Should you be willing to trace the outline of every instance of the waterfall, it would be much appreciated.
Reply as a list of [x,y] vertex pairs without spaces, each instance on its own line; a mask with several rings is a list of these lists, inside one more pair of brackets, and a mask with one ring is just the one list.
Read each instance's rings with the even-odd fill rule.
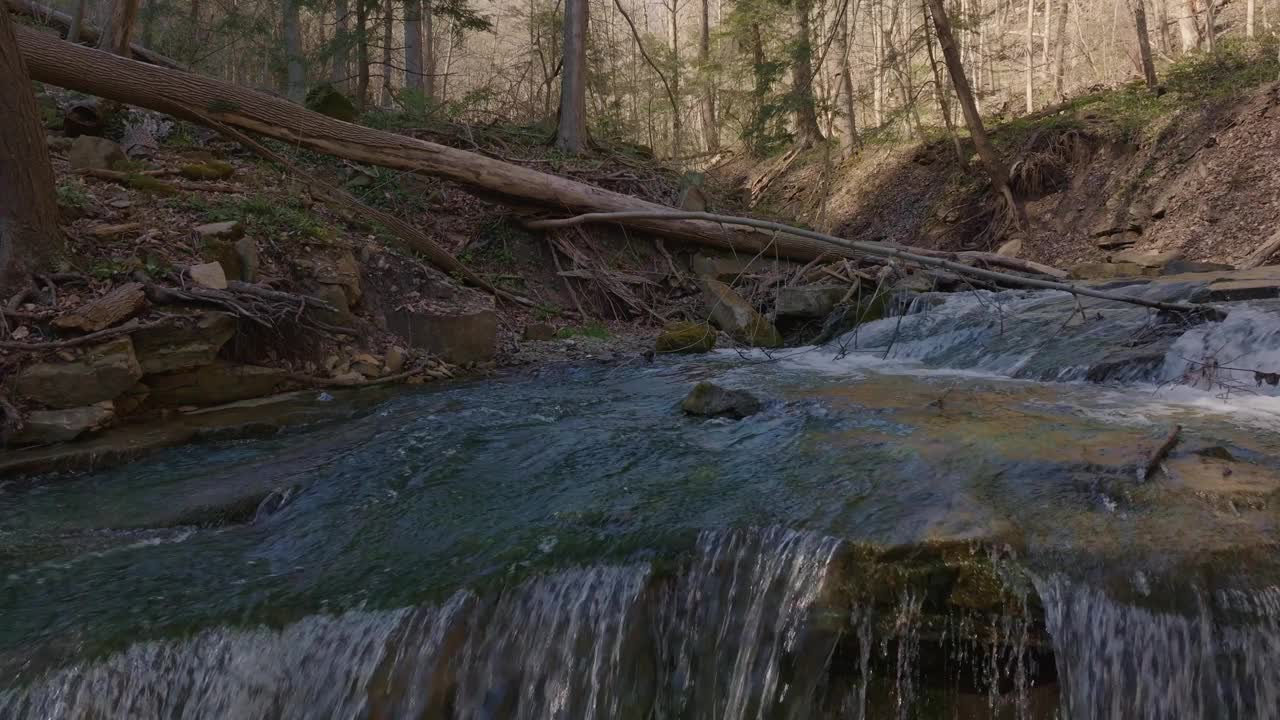
[[1117,603],[1100,590],[1055,575],[1037,582],[1045,608],[1048,630],[1053,640],[1066,718],[1192,718],[1245,717],[1263,720],[1280,718],[1280,589],[1273,587],[1255,592],[1231,591],[1211,595],[1196,591],[1194,612],[1187,616]]

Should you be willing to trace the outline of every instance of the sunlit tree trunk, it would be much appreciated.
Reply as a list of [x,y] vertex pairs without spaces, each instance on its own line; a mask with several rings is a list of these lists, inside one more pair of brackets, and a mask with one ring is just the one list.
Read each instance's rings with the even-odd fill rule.
[[1216,20],[1216,9],[1215,0],[1205,0],[1205,20],[1204,37],[1207,49],[1212,53],[1216,51],[1216,37],[1217,33]]
[[1033,36],[1034,28],[1034,16],[1035,4],[1034,0],[1027,0],[1026,14],[1025,71],[1025,94],[1026,110],[1029,114],[1034,110],[1033,81],[1034,51],[1034,40]]
[[425,77],[424,90],[427,97],[436,100],[436,93],[437,55],[434,28],[434,16],[432,0],[423,0],[423,56]]
[[368,39],[368,4],[369,0],[355,0],[356,10],[356,24],[355,29],[356,41],[357,84],[354,101],[362,110],[368,101],[368,94],[370,82],[370,63]]
[[559,117],[556,136],[556,147],[563,151],[575,154],[585,152],[588,144],[586,118],[586,49],[588,18],[588,0],[565,0],[563,43],[563,66],[561,72],[561,93]]
[[1178,22],[1181,42],[1181,48],[1183,52],[1193,52],[1199,48],[1201,38],[1198,26],[1195,0],[1183,0]]
[[838,18],[834,37],[835,49],[839,71],[838,89],[843,141],[847,155],[859,145],[857,127],[854,84],[850,62],[849,35],[849,25],[853,20],[852,16],[856,11],[856,6],[846,11],[846,17]]
[[283,30],[287,69],[286,97],[295,102],[302,102],[306,94],[305,71],[303,57],[302,36],[299,11],[299,0],[283,0]]
[[672,145],[671,154],[673,158],[681,155],[683,142],[683,118],[681,110],[681,71],[679,49],[678,16],[679,0],[672,0],[667,7],[669,14],[669,37],[672,56],[672,68],[670,78],[672,110]]
[[1167,0],[1153,0],[1157,15],[1158,31],[1156,34],[1159,50],[1166,57],[1173,52],[1169,26],[1170,22],[1168,12]]
[[1250,38],[1255,37],[1255,26],[1256,4],[1256,0],[1247,0],[1246,5],[1246,36]]
[[0,107],[3,111],[4,130],[0,132],[0,296],[8,298],[24,283],[26,274],[47,265],[64,250],[64,241],[59,227],[53,176],[45,138],[27,69],[14,37],[11,18],[8,12],[0,12]]
[[1053,89],[1054,97],[1060,101],[1065,97],[1064,89],[1065,69],[1065,54],[1068,43],[1067,28],[1069,5],[1068,0],[1061,0],[1059,5],[1055,32],[1056,40],[1056,52],[1053,63]]

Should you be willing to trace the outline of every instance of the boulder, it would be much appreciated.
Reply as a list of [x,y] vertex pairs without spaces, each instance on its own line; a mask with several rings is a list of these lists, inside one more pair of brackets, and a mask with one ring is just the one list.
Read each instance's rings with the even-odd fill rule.
[[1123,262],[1119,263],[1087,262],[1072,266],[1069,271],[1071,279],[1094,280],[1160,275],[1158,269],[1144,267],[1135,263]]
[[407,360],[407,354],[404,349],[396,346],[392,346],[385,351],[384,358],[384,366],[386,374],[392,374],[400,372],[404,367]]
[[128,158],[118,144],[104,138],[87,135],[81,135],[75,139],[69,151],[68,158],[72,172],[87,169],[112,170],[120,168],[128,162]]
[[189,267],[189,274],[193,283],[206,288],[220,290],[228,288],[228,282],[222,265],[218,262],[209,262],[200,264]]
[[1021,238],[1016,238],[1003,244],[996,250],[996,254],[1003,257],[1008,257],[1015,258],[1020,257],[1023,249],[1023,242]]
[[229,221],[210,223],[197,226],[192,230],[198,238],[202,240],[220,239],[225,240],[234,240],[240,238],[244,233],[243,225],[238,221]]
[[354,324],[355,319],[350,310],[347,295],[340,286],[320,283],[316,285],[309,294],[333,307],[335,311],[319,310],[311,310],[317,318],[324,322],[340,327],[350,327]]
[[1096,242],[1097,247],[1106,250],[1111,250],[1125,248],[1129,247],[1137,243],[1141,238],[1141,233],[1134,231],[1126,231],[1119,233],[1110,235],[1099,238]]
[[681,404],[682,410],[687,414],[712,417],[729,417],[740,419],[756,413],[761,409],[761,402],[750,393],[742,390],[726,389],[709,382],[699,382],[691,391]]
[[362,296],[361,273],[359,263],[350,251],[345,251],[335,258],[326,262],[316,263],[314,270],[314,277],[319,283],[339,286],[347,297],[348,306],[355,306]]
[[822,318],[827,316],[844,297],[848,291],[848,287],[832,286],[805,286],[801,287],[784,287],[779,290],[775,306],[775,316],[779,318],[789,317],[794,318]]
[[234,334],[237,328],[237,320],[232,314],[221,312],[204,312],[187,316],[172,316],[159,325],[133,332],[134,350],[143,373],[147,375],[185,370],[212,363],[220,350]]
[[679,322],[667,325],[655,341],[655,350],[660,353],[698,353],[707,352],[713,349],[716,343],[717,333],[708,323]]
[[782,338],[774,326],[754,309],[750,304],[727,285],[709,278],[702,278],[701,285],[704,299],[708,312],[713,323],[740,341],[754,347],[779,347],[782,343]]
[[1170,263],[1181,259],[1181,253],[1177,251],[1158,252],[1127,250],[1115,254],[1110,258],[1112,263],[1132,263],[1147,268],[1153,268],[1162,269]]
[[287,373],[281,369],[221,362],[216,362],[191,370],[148,376],[145,381],[150,391],[147,404],[157,407],[173,407],[189,405],[217,405],[271,394],[277,386],[286,379]]
[[548,341],[555,338],[555,330],[550,324],[544,323],[531,323],[526,325],[523,331],[523,339],[526,341]]
[[234,247],[240,263],[239,279],[244,282],[253,283],[258,280],[260,265],[260,257],[258,247],[255,241],[250,238],[240,238],[235,242]]
[[383,362],[369,353],[358,353],[351,358],[350,369],[355,372],[359,373],[363,376],[372,378],[381,375],[383,366]]
[[492,309],[461,310],[433,309],[417,310],[401,309],[387,313],[386,320],[388,329],[406,340],[411,346],[426,350],[453,364],[491,360],[497,353],[497,316]]
[[115,416],[110,401],[102,404],[56,410],[34,410],[25,418],[23,428],[9,440],[14,445],[47,444],[71,441],[85,433],[97,430],[109,424]]
[[19,394],[44,405],[56,408],[66,408],[89,405],[114,398],[135,384],[142,375],[130,337],[122,337],[89,348],[77,359],[65,362],[42,362],[24,368],[18,376],[16,389]]

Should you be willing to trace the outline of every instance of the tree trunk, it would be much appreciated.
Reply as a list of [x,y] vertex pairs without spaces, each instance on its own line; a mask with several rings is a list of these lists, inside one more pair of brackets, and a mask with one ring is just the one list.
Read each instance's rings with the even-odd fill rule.
[[1060,101],[1065,99],[1064,85],[1065,73],[1065,54],[1068,43],[1067,26],[1069,7],[1069,0],[1062,0],[1058,9],[1057,23],[1055,32],[1056,36],[1056,54],[1054,58],[1054,67],[1053,71],[1054,79],[1053,92],[1056,99]]
[[586,118],[586,49],[588,18],[588,0],[565,0],[563,36],[563,64],[561,72],[562,84],[556,140],[556,145],[560,150],[573,154],[584,153],[588,145]]
[[1216,37],[1217,33],[1216,20],[1216,0],[1204,0],[1205,12],[1205,16],[1204,37],[1207,49],[1211,53],[1216,52]]
[[1158,31],[1156,35],[1160,52],[1167,57],[1172,54],[1172,46],[1169,28],[1169,21],[1167,4],[1168,0],[1153,0],[1157,13],[1157,17]]
[[812,85],[813,74],[810,17],[810,0],[794,0],[794,11],[796,26],[795,48],[792,66],[792,90],[796,127],[796,144],[801,147],[807,147],[820,143],[824,139],[818,124]]
[[847,155],[851,155],[853,151],[859,144],[857,129],[854,85],[849,58],[849,17],[843,17],[838,20],[838,25],[835,31],[834,40],[839,76],[838,93],[840,100],[843,130],[842,134]]
[[385,0],[383,8],[383,26],[381,62],[382,70],[380,96],[380,106],[389,107],[393,104],[392,80],[393,8],[392,0]]
[[1155,90],[1158,82],[1152,56],[1145,10],[1145,0],[1131,0],[1137,38],[1139,54],[1145,81],[1148,89]]
[[348,0],[335,0],[335,26],[333,62],[331,73],[331,83],[338,89],[344,92],[348,91],[350,86],[350,41],[351,43],[349,9]]
[[405,5],[404,39],[405,53],[405,87],[421,93],[426,89],[423,74],[422,0],[406,0]]
[[1256,0],[1247,0],[1246,5],[1246,36],[1250,38],[1255,37],[1255,26],[1256,4]]
[[[7,0],[7,6],[11,11],[39,19],[41,23],[66,28],[70,37],[70,29],[74,21],[73,17],[48,6],[29,0]],[[181,65],[175,60],[147,49],[137,44],[131,44],[130,49],[134,58],[148,63],[176,69],[182,69]],[[90,45],[97,45],[101,37],[99,31],[92,25],[83,23],[83,19],[78,31],[80,39]]]
[[[518,206],[535,206],[562,213],[605,212],[632,210],[671,210],[637,198],[447,146],[336,120],[273,96],[209,78],[114,57],[89,48],[77,47],[31,28],[18,27],[18,45],[35,80],[121,102],[176,115],[195,122],[204,122],[207,116],[220,123],[344,159],[440,177],[469,187],[498,201]],[[627,227],[680,240],[743,252],[777,251],[779,256],[806,260],[825,254],[841,254],[829,245],[802,238],[727,227],[712,222],[657,219],[626,221]]]
[[951,141],[959,166],[964,169],[968,169],[968,159],[964,152],[958,135],[952,123],[949,102],[949,89],[943,82],[934,51],[934,42],[930,27],[930,21],[926,10],[924,22],[925,41],[928,58],[934,79],[935,95],[939,105],[940,113],[944,121],[948,136]]
[[128,56],[130,52],[130,39],[133,27],[137,16],[139,0],[111,0],[106,22],[100,36],[99,47],[104,50],[120,56]]
[[79,43],[82,35],[83,22],[86,9],[87,0],[77,0],[75,7],[71,16],[71,21],[67,33],[67,40],[74,43]]
[[8,12],[0,12],[0,113],[5,119],[5,131],[0,133],[0,296],[7,298],[23,284],[26,274],[47,265],[65,249],[59,226],[53,176],[43,129],[23,56],[15,39],[12,21]]
[[370,63],[368,39],[368,0],[355,0],[356,12],[356,25],[355,29],[356,39],[357,84],[354,101],[358,108],[362,109],[367,105],[370,80]]
[[1182,52],[1193,52],[1199,48],[1201,38],[1198,26],[1195,0],[1183,0],[1182,7],[1178,22],[1181,42]]
[[681,111],[680,92],[680,82],[681,78],[679,52],[678,21],[678,0],[671,0],[669,7],[669,38],[673,61],[670,86],[671,94],[670,98],[672,106],[672,140],[671,157],[681,156],[683,144],[683,116]]
[[702,0],[699,42],[699,59],[704,77],[704,84],[701,111],[705,146],[710,153],[719,150],[719,130],[716,118],[715,84],[710,69],[710,17],[709,8],[710,0]]
[[965,120],[979,157],[991,180],[993,189],[996,193],[1003,195],[1020,222],[1026,224],[1021,205],[1016,201],[1009,183],[1008,169],[997,154],[986,133],[961,62],[942,0],[926,0],[943,53]]
[[299,0],[286,0],[283,4],[283,29],[287,71],[286,96],[294,102],[301,103],[305,99],[306,91],[305,69],[303,58],[303,44],[299,11]]
[[1030,113],[1034,110],[1033,81],[1034,53],[1034,38],[1033,40],[1035,0],[1027,0],[1026,11],[1025,65],[1025,96],[1026,112]]

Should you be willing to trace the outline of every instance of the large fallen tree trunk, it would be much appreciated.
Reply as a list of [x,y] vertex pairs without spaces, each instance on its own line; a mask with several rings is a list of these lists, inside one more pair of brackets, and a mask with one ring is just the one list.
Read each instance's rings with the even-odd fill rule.
[[[27,16],[46,24],[60,29],[66,32],[72,24],[72,17],[54,8],[29,0],[6,0],[8,6],[13,12]],[[135,43],[130,43],[130,50],[134,57],[146,63],[177,69],[183,67],[177,61]],[[100,38],[99,30],[89,25],[82,24],[79,33],[82,39],[89,44],[96,46]]]
[[[665,207],[629,196],[459,149],[344,122],[308,110],[283,99],[202,76],[144,64],[69,43],[28,28],[19,28],[18,42],[35,80],[202,122],[206,116],[220,123],[349,160],[445,178],[515,206],[536,206],[570,214],[632,211],[666,211]],[[822,256],[856,257],[860,252],[801,235],[728,227],[712,222],[649,215],[625,220],[628,227],[676,239],[741,252],[805,260]],[[982,260],[1007,267],[1006,259],[989,253]]]

